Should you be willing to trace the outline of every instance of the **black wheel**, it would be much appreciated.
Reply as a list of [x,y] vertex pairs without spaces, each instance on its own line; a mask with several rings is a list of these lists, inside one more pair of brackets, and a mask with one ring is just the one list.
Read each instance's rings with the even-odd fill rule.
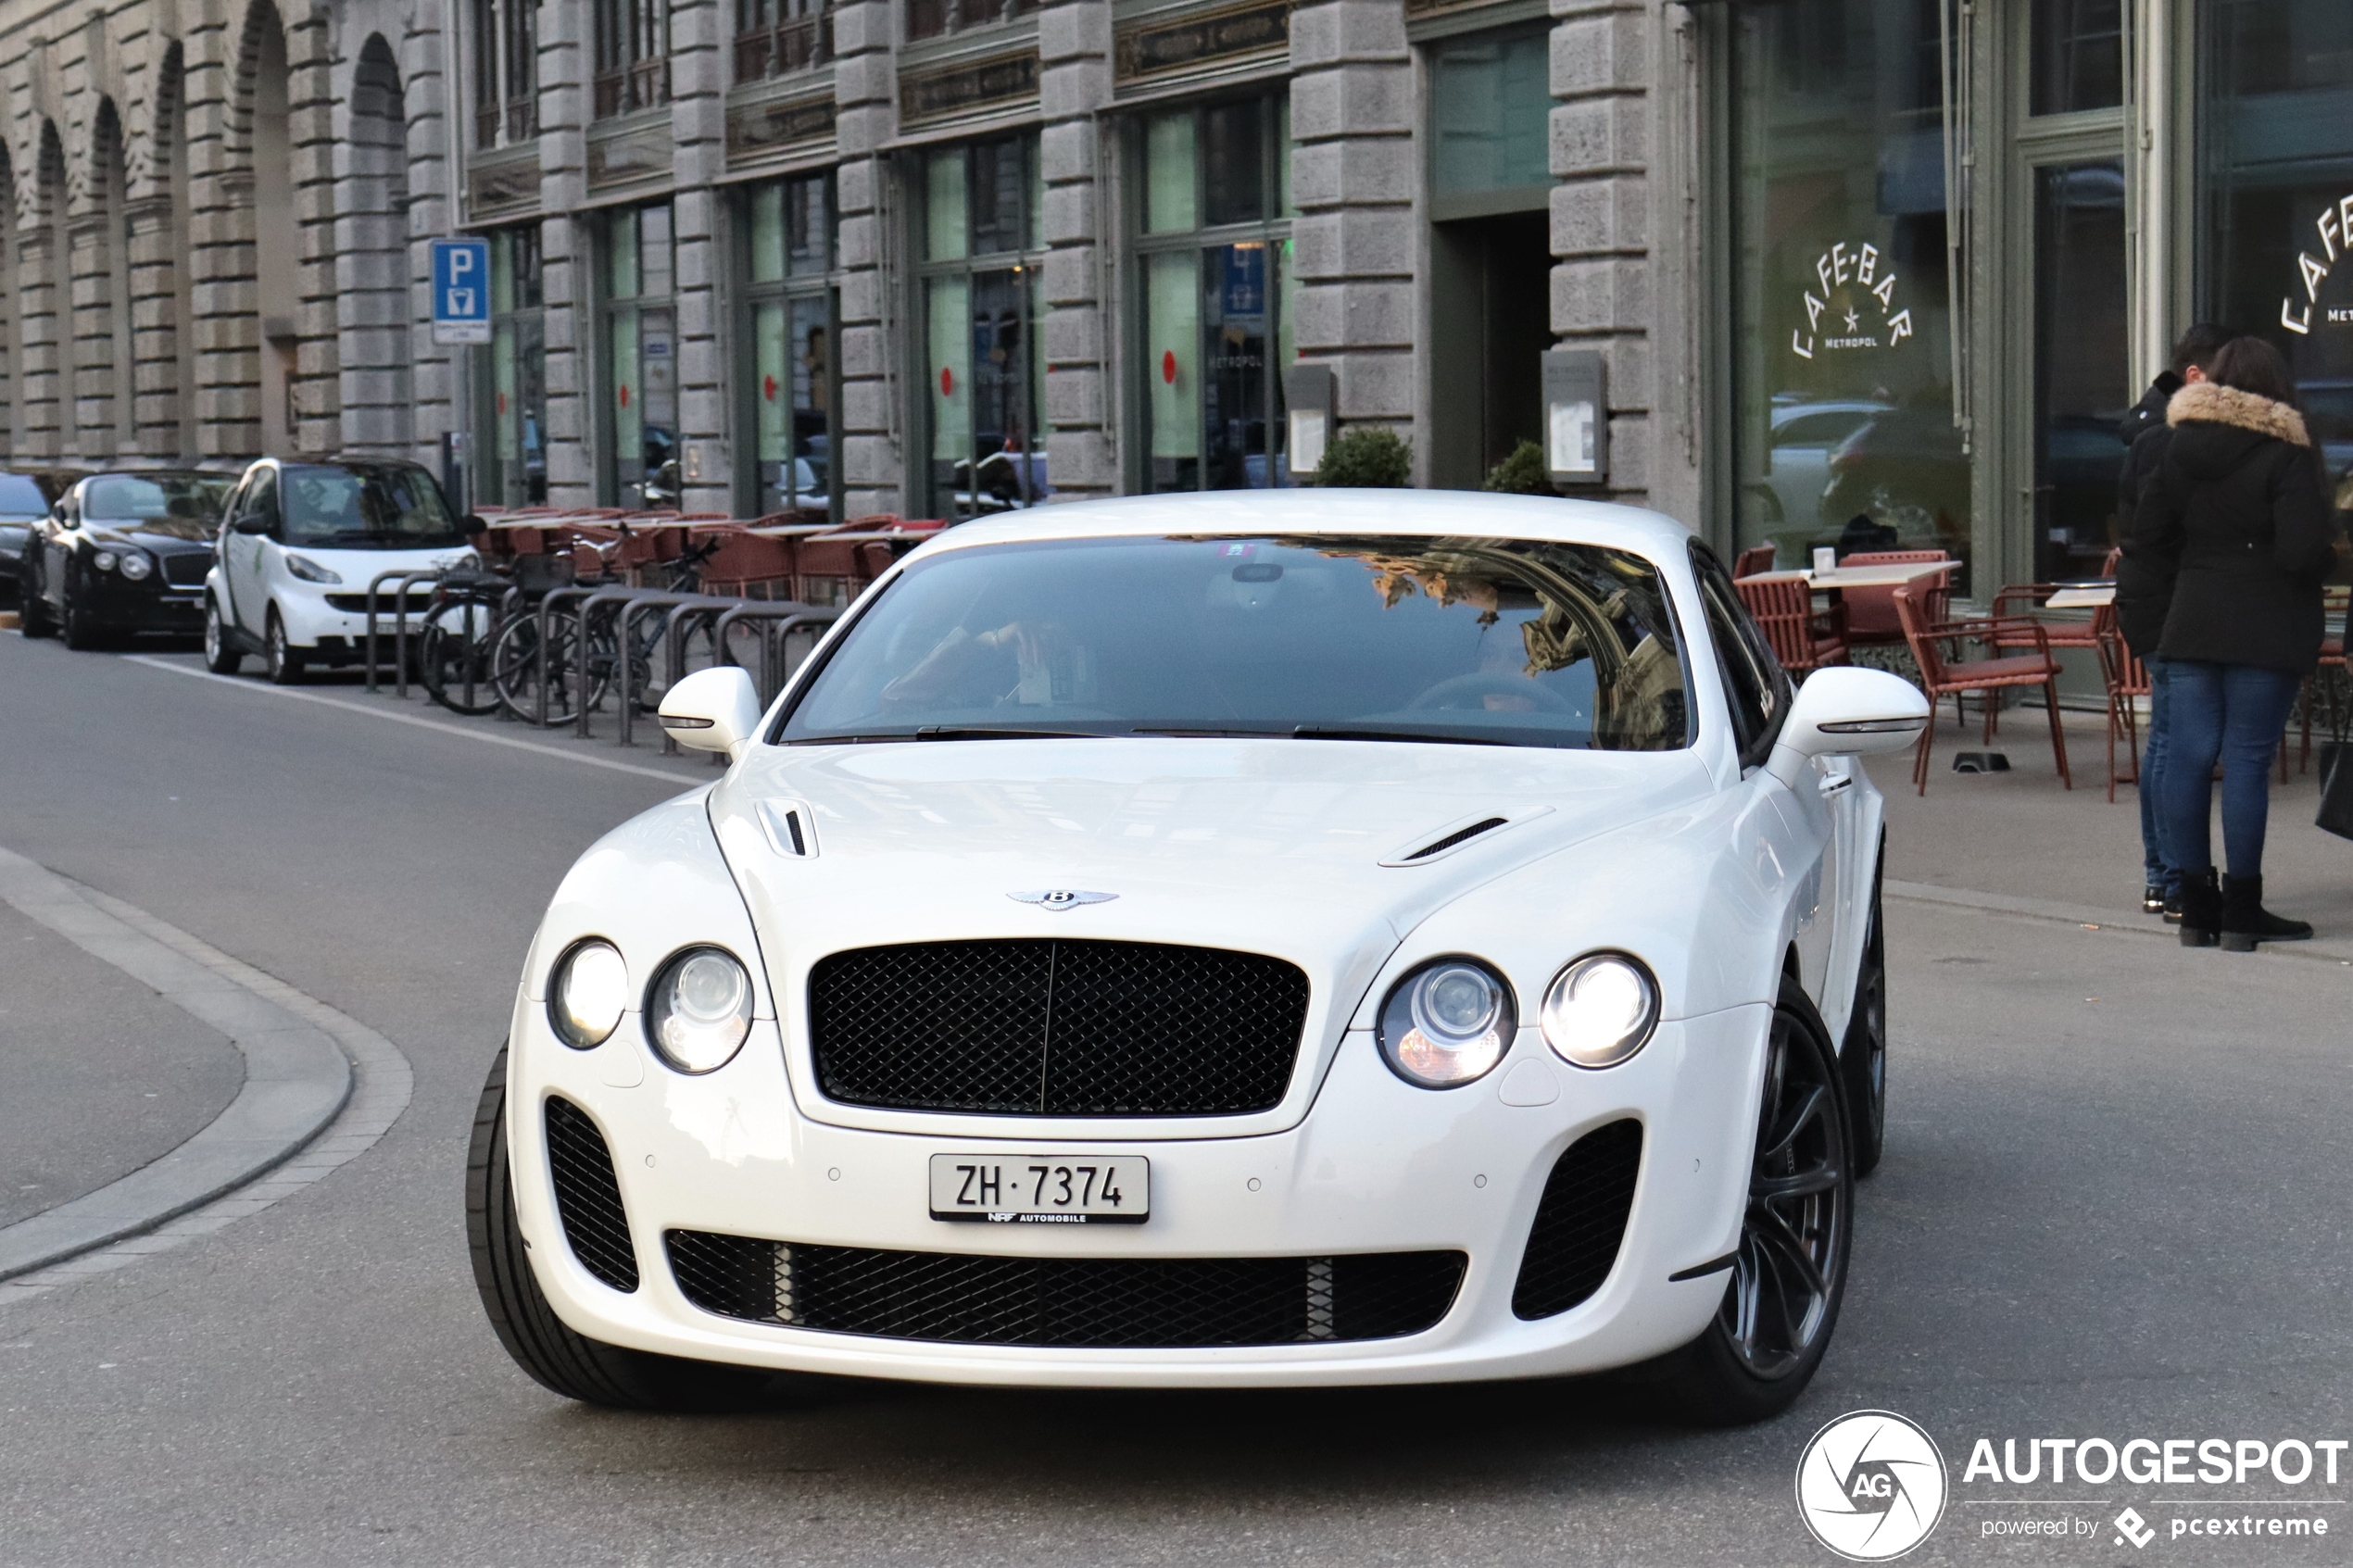
[[1658,1363],[1668,1392],[1689,1418],[1713,1426],[1744,1424],[1777,1416],[1796,1400],[1818,1366],[1832,1333],[1843,1298],[1852,1232],[1854,1178],[1839,1071],[1818,1016],[1798,987],[1786,982],[1772,1018],[1747,1207],[1733,1266],[1718,1312],[1700,1337]]
[[232,639],[228,629],[222,621],[218,603],[208,596],[203,638],[203,653],[207,669],[216,675],[234,675],[242,667],[243,656]]
[[289,685],[300,683],[306,674],[304,656],[289,644],[282,619],[274,608],[269,610],[266,625],[264,661],[267,676],[273,684]]
[[76,592],[73,581],[69,575],[64,586],[61,622],[63,640],[68,647],[79,651],[94,650],[104,646],[106,639]]
[[517,1364],[542,1386],[565,1398],[614,1408],[708,1413],[755,1409],[777,1404],[802,1379],[761,1371],[660,1355],[604,1344],[574,1332],[558,1317],[536,1282],[516,1218],[504,1123],[507,1048],[499,1047],[477,1106],[469,1151],[466,1184],[467,1225],[474,1277],[483,1305],[501,1343]]
[[1865,945],[1857,977],[1854,1006],[1841,1051],[1840,1064],[1852,1135],[1851,1165],[1857,1179],[1869,1175],[1880,1163],[1884,1146],[1887,1030],[1885,962],[1881,904],[1881,869],[1875,868]]
[[419,675],[431,699],[453,712],[480,717],[497,711],[501,700],[491,679],[491,642],[488,634],[496,613],[490,606],[474,599],[454,599],[435,605],[428,613],[418,645]]
[[29,638],[44,638],[57,635],[57,628],[51,615],[39,577],[28,569],[20,568],[19,585],[19,630],[22,636]]

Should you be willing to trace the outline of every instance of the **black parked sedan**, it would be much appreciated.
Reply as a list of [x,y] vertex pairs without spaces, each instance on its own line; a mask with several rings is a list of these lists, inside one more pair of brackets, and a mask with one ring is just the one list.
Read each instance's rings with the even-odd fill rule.
[[146,470],[94,474],[73,484],[47,515],[33,526],[18,565],[22,592],[21,630],[27,637],[63,633],[69,646],[88,648],[110,638],[144,632],[197,634],[203,630],[203,585],[211,562],[220,505],[233,476],[192,471]]
[[33,527],[48,515],[53,505],[72,483],[83,476],[81,470],[54,470],[0,471],[0,590],[10,596],[20,596],[19,564]]

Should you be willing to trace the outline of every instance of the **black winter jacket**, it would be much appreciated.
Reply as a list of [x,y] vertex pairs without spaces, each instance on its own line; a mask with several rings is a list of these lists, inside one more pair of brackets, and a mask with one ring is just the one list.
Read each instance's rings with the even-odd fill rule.
[[[2161,373],[2120,425],[2120,438],[2129,449],[2120,475],[2117,539],[2130,539],[2143,490],[2160,464],[2171,433],[2164,416],[2171,398],[2185,383],[2170,370]],[[2156,654],[2171,596],[2171,578],[2158,578],[2132,560],[2129,557],[2119,564],[2116,600],[2118,629],[2135,656],[2145,659]]]
[[2173,430],[2157,470],[2143,492],[2125,550],[2138,578],[2152,586],[2170,583],[2171,597],[2158,650],[2164,659],[2251,665],[2301,674],[2314,669],[2322,634],[2322,583],[2334,562],[2335,521],[2302,418],[2292,407],[2209,382],[2186,386],[2170,400],[2167,418]]

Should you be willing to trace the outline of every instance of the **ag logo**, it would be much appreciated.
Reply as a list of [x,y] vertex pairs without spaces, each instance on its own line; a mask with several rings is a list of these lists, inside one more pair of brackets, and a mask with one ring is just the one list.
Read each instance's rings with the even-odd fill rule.
[[1843,1415],[1819,1430],[1807,1444],[1797,1467],[1796,1492],[1801,1517],[1820,1544],[1849,1561],[1874,1562],[1898,1558],[1926,1538],[1937,1524],[1946,1501],[1947,1475],[1940,1452],[1926,1432],[1902,1415],[1867,1410]]

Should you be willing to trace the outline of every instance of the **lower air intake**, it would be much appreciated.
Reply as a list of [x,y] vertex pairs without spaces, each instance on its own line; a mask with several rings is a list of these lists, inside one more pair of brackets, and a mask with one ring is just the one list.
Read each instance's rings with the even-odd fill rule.
[[1611,1123],[1579,1138],[1560,1156],[1546,1183],[1513,1294],[1514,1314],[1526,1321],[1561,1313],[1587,1300],[1602,1286],[1613,1268],[1622,1242],[1635,1190],[1643,1140],[1641,1123],[1630,1119]]
[[1045,1348],[1172,1348],[1378,1339],[1422,1332],[1443,1318],[1460,1286],[1467,1258],[1458,1251],[1238,1260],[1030,1259],[885,1250],[786,1243],[695,1231],[669,1231],[664,1240],[682,1293],[698,1307],[719,1315],[794,1327],[911,1340]]
[[561,1098],[550,1098],[545,1106],[546,1140],[560,1224],[573,1254],[592,1275],[617,1291],[631,1292],[638,1288],[639,1272],[610,1150],[598,1128],[584,1110]]

